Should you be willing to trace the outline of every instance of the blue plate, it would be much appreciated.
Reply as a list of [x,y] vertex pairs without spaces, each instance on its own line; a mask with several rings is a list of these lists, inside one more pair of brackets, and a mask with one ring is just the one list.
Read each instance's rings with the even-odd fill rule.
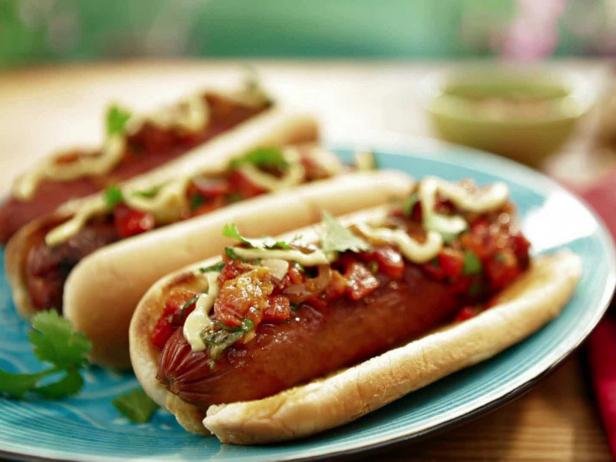
[[[85,373],[86,387],[79,396],[62,401],[37,401],[23,402],[0,399],[0,449],[7,457],[79,460],[125,460],[130,459],[241,461],[279,460],[327,457],[357,452],[420,436],[495,406],[526,388],[562,360],[589,334],[605,310],[613,291],[616,272],[613,246],[603,226],[584,204],[544,176],[507,160],[454,146],[417,144],[413,142],[383,142],[376,145],[377,160],[381,167],[402,170],[418,178],[430,174],[453,180],[468,177],[482,183],[504,180],[510,187],[513,200],[518,205],[524,230],[533,244],[535,253],[551,252],[566,247],[581,255],[583,262],[583,276],[574,297],[557,319],[522,343],[486,362],[453,375],[406,397],[349,425],[303,441],[260,447],[223,446],[214,438],[205,438],[185,433],[169,414],[160,410],[149,424],[134,425],[118,414],[110,402],[113,398],[137,385],[134,376],[92,368]],[[3,276],[0,280],[0,322],[3,327],[0,342],[0,368],[24,372],[37,370],[39,364],[33,357],[27,338],[28,325],[16,315],[6,280]],[[338,150],[343,158],[349,159],[352,151],[348,148]]]

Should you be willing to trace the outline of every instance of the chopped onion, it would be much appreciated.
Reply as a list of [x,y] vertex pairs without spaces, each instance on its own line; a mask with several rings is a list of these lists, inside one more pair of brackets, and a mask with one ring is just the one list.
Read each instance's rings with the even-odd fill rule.
[[285,260],[273,258],[269,259],[263,259],[260,264],[270,270],[271,274],[278,280],[282,280],[287,273],[289,268],[289,262]]
[[285,289],[283,293],[288,296],[291,303],[301,303],[309,298],[319,294],[328,286],[332,276],[332,271],[330,265],[318,265],[318,275],[314,278],[309,278],[302,284],[294,284]]

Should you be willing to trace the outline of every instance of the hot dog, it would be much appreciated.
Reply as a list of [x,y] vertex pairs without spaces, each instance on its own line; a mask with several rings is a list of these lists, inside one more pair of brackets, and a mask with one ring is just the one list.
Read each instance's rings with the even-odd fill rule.
[[225,134],[233,132],[250,120],[254,120],[271,111],[273,103],[255,82],[249,82],[246,87],[231,93],[207,91],[192,96],[172,106],[164,108],[154,114],[142,117],[133,115],[115,106],[109,107],[106,118],[107,132],[105,143],[97,150],[75,149],[56,154],[44,160],[20,177],[14,184],[11,194],[0,206],[0,242],[5,243],[20,228],[36,218],[46,214],[68,200],[93,194],[109,185],[132,178],[175,160],[179,160],[193,149]]
[[[260,168],[246,156],[265,156],[265,161],[280,161],[283,178],[294,172],[293,180],[298,184],[337,174],[340,166],[330,154],[303,144],[315,140],[317,131],[315,121],[310,117],[276,111],[257,122],[253,121],[242,130],[200,149],[200,155],[189,164],[168,166],[138,177],[121,186],[113,186],[93,196],[69,202],[47,215],[39,218],[21,229],[10,241],[7,247],[5,264],[17,307],[26,317],[39,310],[53,308],[62,311],[62,295],[64,283],[73,267],[87,255],[112,243],[134,237],[145,232],[194,217],[241,200],[267,192],[267,188],[258,186],[246,176],[246,170],[261,172]],[[323,156],[335,163],[330,170],[322,170]],[[285,149],[278,147],[289,143],[299,145]]]
[[344,217],[339,223],[327,215],[322,230],[305,230],[276,239],[248,239],[239,234],[235,227],[227,226],[224,233],[238,238],[236,245],[227,248],[222,258],[211,259],[170,275],[155,284],[140,302],[130,325],[130,352],[135,373],[148,395],[176,415],[177,420],[189,431],[214,434],[224,442],[240,444],[268,443],[307,436],[350,421],[440,377],[491,356],[526,337],[557,315],[571,295],[580,276],[580,259],[569,252],[531,259],[528,242],[516,226],[514,210],[503,183],[480,188],[469,182],[451,183],[433,177],[424,179],[402,205],[382,207]]
[[[98,196],[67,204],[48,216],[37,219],[18,232],[7,245],[6,266],[16,305],[23,315],[28,316],[40,309],[57,308],[93,341],[92,362],[121,369],[130,366],[127,335],[130,318],[138,300],[155,280],[175,269],[217,253],[226,243],[221,239],[204,238],[208,229],[216,229],[230,217],[269,233],[276,233],[319,220],[317,210],[325,208],[336,214],[346,213],[406,193],[411,181],[403,175],[391,173],[355,173],[338,180],[326,181],[346,171],[336,156],[315,144],[301,143],[315,134],[313,119],[288,115],[260,130],[244,131],[244,137],[235,136],[213,156],[208,156],[198,171],[193,163],[192,173],[171,179],[155,176],[143,177],[127,186],[107,190]],[[280,148],[275,146],[287,141],[300,143]],[[269,214],[255,215],[254,210],[270,210]],[[271,198],[258,199],[266,193],[273,193]],[[367,188],[371,189],[372,195],[362,194]],[[298,186],[298,191],[291,194],[288,190]]]

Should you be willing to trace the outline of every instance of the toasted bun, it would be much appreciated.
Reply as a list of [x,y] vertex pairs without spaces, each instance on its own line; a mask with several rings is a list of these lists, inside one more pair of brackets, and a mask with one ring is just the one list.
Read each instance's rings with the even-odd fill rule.
[[[317,122],[311,117],[303,114],[292,114],[276,108],[267,110],[180,157],[156,169],[134,178],[124,183],[127,188],[146,189],[163,181],[199,171],[218,171],[224,168],[230,159],[258,146],[278,146],[288,144],[296,144],[314,141],[318,138]],[[64,221],[87,203],[92,201],[95,195],[67,202],[50,214],[33,221],[19,230],[7,244],[5,258],[6,271],[13,293],[13,299],[18,310],[24,317],[30,317],[37,311],[32,304],[25,282],[24,271],[27,255],[35,236],[51,224]],[[127,366],[128,357],[126,354],[122,366]]]
[[131,357],[136,375],[146,392],[161,405],[173,412],[180,424],[190,431],[200,433],[213,432],[222,442],[237,444],[262,444],[305,437],[352,421],[440,378],[493,356],[530,335],[558,315],[573,293],[582,271],[579,257],[565,250],[555,255],[536,258],[527,272],[498,297],[496,305],[467,321],[451,325],[350,368],[321,379],[287,390],[265,399],[211,406],[203,420],[203,412],[168,392],[156,379],[158,352],[150,345],[149,336],[162,310],[161,300],[177,274],[169,276],[153,286],[140,303],[130,326]]

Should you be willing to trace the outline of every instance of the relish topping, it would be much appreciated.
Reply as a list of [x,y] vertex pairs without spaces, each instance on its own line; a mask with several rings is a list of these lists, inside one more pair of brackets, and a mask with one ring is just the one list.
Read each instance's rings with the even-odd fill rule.
[[[241,235],[235,225],[226,225],[223,235],[237,239],[238,244],[227,248],[222,261],[194,273],[197,279],[207,277],[209,290],[205,292],[194,286],[192,296],[207,297],[208,303],[189,314],[187,323],[169,324],[167,308],[152,336],[152,342],[160,348],[177,328],[183,326],[183,334],[193,351],[207,351],[211,362],[215,361],[227,348],[237,343],[247,343],[257,336],[259,324],[289,322],[293,319],[293,311],[304,304],[319,310],[324,309],[332,302],[343,297],[354,302],[362,301],[380,287],[400,281],[404,276],[406,266],[413,265],[430,278],[444,283],[459,298],[462,309],[456,320],[463,320],[479,312],[491,296],[511,283],[529,264],[528,243],[512,221],[512,205],[502,198],[502,187],[478,189],[471,183],[452,184],[428,177],[429,189],[420,183],[416,192],[419,197],[410,204],[394,207],[377,222],[344,225],[326,213],[318,244],[305,244],[298,238],[290,242],[280,241],[273,238],[249,239]],[[463,229],[451,237],[449,228],[442,234],[426,227],[427,218],[436,213],[446,221],[455,218],[464,221]],[[425,209],[425,203],[433,204],[433,210]],[[425,190],[434,195],[426,200]],[[483,207],[476,205],[483,200]]]
[[[91,219],[113,213],[120,237],[127,237],[147,231],[159,225],[163,225],[201,214],[237,201],[255,196],[284,187],[290,187],[303,182],[319,179],[323,176],[323,170],[313,157],[313,151],[319,151],[319,162],[337,163],[334,156],[324,157],[319,148],[310,146],[271,148],[259,148],[231,161],[224,172],[209,176],[201,175],[179,178],[159,185],[146,191],[134,190],[123,190],[115,186],[109,188],[84,206],[71,218],[49,231],[45,237],[46,244],[50,246],[58,245],[77,233]],[[255,180],[254,172],[258,172],[259,178]]]
[[196,94],[189,97],[184,101],[179,104],[162,108],[158,111],[150,115],[140,119],[133,118],[130,122],[129,129],[132,133],[137,132],[142,125],[149,122],[160,128],[167,129],[177,129],[189,132],[195,132],[203,130],[209,121],[210,114],[210,110],[206,100],[200,94]]
[[[33,197],[40,182],[47,178],[56,181],[69,181],[88,176],[95,176],[107,174],[122,160],[126,151],[127,138],[139,132],[145,126],[149,124],[162,129],[191,133],[196,133],[206,129],[210,119],[210,108],[207,100],[202,94],[194,94],[177,104],[163,108],[156,112],[142,117],[136,116],[114,105],[109,107],[106,114],[106,138],[100,152],[93,154],[69,156],[62,154],[44,160],[30,171],[18,178],[13,187],[13,193],[16,198],[27,201]],[[240,104],[253,107],[268,103],[269,99],[256,80],[250,80],[245,87],[225,95]]]
[[466,188],[462,185],[451,183],[435,177],[428,177],[422,181],[419,187],[419,199],[422,204],[422,210],[426,211],[423,216],[423,223],[426,229],[438,232],[446,239],[451,239],[465,230],[468,225],[462,216],[454,215],[449,216],[436,212],[435,205],[438,194],[442,199],[451,201],[455,207],[466,212],[485,213],[500,208],[508,199],[508,187],[502,183],[495,183],[482,190],[475,188]]
[[213,272],[206,275],[207,283],[207,292],[199,295],[196,300],[194,309],[187,317],[183,329],[184,335],[194,351],[200,351],[205,349],[205,344],[199,334],[204,331],[212,325],[212,321],[209,317],[209,313],[219,292],[219,286],[217,280],[220,273]]
[[112,133],[104,142],[101,152],[96,155],[79,156],[70,162],[59,162],[54,158],[45,160],[29,172],[18,178],[13,187],[14,196],[22,200],[28,200],[32,198],[40,182],[44,179],[52,179],[56,181],[68,181],[88,175],[101,175],[108,172],[122,159],[125,149],[125,137]]

